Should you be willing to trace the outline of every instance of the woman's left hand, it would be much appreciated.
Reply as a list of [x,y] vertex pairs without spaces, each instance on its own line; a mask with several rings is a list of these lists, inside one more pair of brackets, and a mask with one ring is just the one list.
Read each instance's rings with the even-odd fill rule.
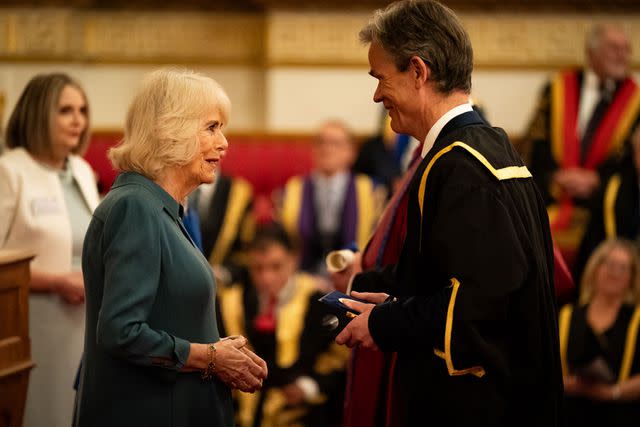
[[575,375],[563,376],[564,390],[565,394],[570,395],[577,395],[581,394],[582,388],[581,390],[581,385],[578,379]]
[[614,389],[615,385],[604,384],[598,383],[583,383],[582,388],[582,395],[592,400],[599,401],[612,401],[614,394]]
[[614,391],[615,385],[599,383],[586,382],[575,376],[568,376],[564,378],[564,385],[565,393],[569,395],[579,395],[595,401],[609,401],[613,400],[615,395]]

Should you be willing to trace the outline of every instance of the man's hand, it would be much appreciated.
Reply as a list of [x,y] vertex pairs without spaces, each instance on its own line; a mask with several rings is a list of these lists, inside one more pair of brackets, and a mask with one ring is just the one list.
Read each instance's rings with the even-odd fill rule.
[[388,299],[389,295],[385,293],[378,293],[362,292],[352,291],[351,294],[353,297],[375,304],[381,304]]
[[600,180],[598,174],[594,171],[582,168],[570,168],[568,169],[558,170],[554,175],[553,180],[572,197],[583,198],[587,198],[591,196],[600,185]]
[[615,385],[599,383],[592,383],[581,380],[578,376],[564,376],[564,385],[565,393],[569,395],[586,397],[591,400],[600,401],[608,401],[615,400],[619,393],[614,392]]
[[294,382],[287,385],[282,388],[282,391],[284,395],[288,405],[293,406],[298,406],[304,403],[305,397],[304,392],[301,387]]
[[342,345],[346,345],[351,348],[356,346],[360,346],[371,349],[378,349],[369,331],[368,324],[369,316],[375,305],[344,299],[339,300],[350,308],[361,313],[349,323],[336,338],[336,342]]

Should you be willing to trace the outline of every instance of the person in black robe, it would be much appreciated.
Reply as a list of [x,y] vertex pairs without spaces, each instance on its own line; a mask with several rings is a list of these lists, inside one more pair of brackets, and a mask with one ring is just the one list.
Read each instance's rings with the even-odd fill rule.
[[640,125],[634,133],[631,142],[631,149],[624,157],[618,169],[606,179],[602,189],[592,203],[590,220],[579,249],[574,270],[574,276],[579,284],[587,261],[598,244],[606,239],[618,237],[630,240],[637,241],[640,236],[640,180],[638,171],[640,170]]
[[188,231],[209,262],[219,283],[224,286],[236,282],[245,280],[246,274],[246,247],[253,237],[256,221],[253,212],[253,192],[251,184],[242,178],[217,174],[216,181],[212,184],[202,185],[189,196],[189,208],[183,220]]
[[[393,130],[411,135],[424,142],[422,161],[410,185],[406,236],[398,263],[390,268],[355,275],[352,288],[366,292],[353,294],[374,304],[346,302],[360,313],[335,340],[351,347],[357,345],[398,353],[395,380],[398,397],[390,417],[395,425],[502,426],[522,425],[551,426],[562,425],[562,384],[553,280],[553,250],[544,203],[529,173],[502,129],[488,127],[468,104],[472,66],[472,51],[469,38],[454,13],[439,3],[429,0],[396,2],[380,13],[359,34],[369,45],[370,74],[379,81],[373,101],[382,102],[390,112]],[[392,297],[385,293],[393,288]],[[415,51],[414,46],[427,46]]]
[[563,70],[555,75],[545,86],[542,92],[525,138],[525,144],[529,145],[529,166],[547,205],[554,240],[572,267],[589,219],[589,203],[601,188],[606,178],[617,168],[632,131],[640,120],[640,88],[630,73],[631,55],[631,42],[620,26],[599,24],[593,27],[586,37],[585,51],[586,63],[583,69]]
[[561,353],[567,404],[568,425],[585,427],[605,425],[615,427],[636,424],[640,419],[640,342],[637,337],[640,324],[640,310],[638,306],[640,287],[639,264],[637,250],[631,242],[618,239],[610,239],[600,244],[593,253],[585,269],[579,303],[566,305],[560,311],[560,325]]
[[322,294],[317,287],[317,280],[308,274],[296,272],[298,251],[282,226],[275,224],[267,224],[257,228],[255,237],[248,249],[249,282],[232,284],[218,292],[219,324],[223,333],[246,336],[252,349],[264,359],[269,367],[269,377],[264,381],[261,393],[251,394],[237,393],[237,424],[242,427],[259,427],[296,425],[310,427],[336,427],[341,420],[348,349],[333,342],[329,329],[325,325],[325,317],[331,313],[327,306],[318,301]]

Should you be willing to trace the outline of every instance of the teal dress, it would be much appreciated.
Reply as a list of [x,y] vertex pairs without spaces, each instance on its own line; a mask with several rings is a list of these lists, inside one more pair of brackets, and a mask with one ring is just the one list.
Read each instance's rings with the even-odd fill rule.
[[159,186],[140,174],[127,172],[117,178],[110,192],[96,210],[86,234],[83,253],[83,268],[86,291],[86,324],[85,347],[78,394],[75,425],[96,427],[229,426],[233,426],[233,411],[230,389],[218,380],[202,381],[198,372],[188,373],[180,372],[189,356],[189,343],[206,343],[219,341],[214,304],[215,286],[210,266],[188,236],[181,221],[182,207]]

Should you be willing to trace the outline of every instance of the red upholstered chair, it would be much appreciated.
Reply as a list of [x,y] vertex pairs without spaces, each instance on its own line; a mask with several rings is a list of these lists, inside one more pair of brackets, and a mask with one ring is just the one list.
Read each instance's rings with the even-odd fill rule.
[[[274,190],[281,188],[290,177],[306,173],[312,168],[312,136],[275,135],[228,135],[229,149],[222,163],[222,170],[226,175],[242,177],[252,184],[254,191],[254,208],[256,217],[260,223],[273,218],[273,201],[271,196]],[[107,157],[107,150],[122,138],[122,133],[116,132],[95,132],[87,151],[85,157],[97,174],[101,193],[107,193],[115,179],[116,173]]]
[[84,156],[95,172],[98,178],[98,184],[100,193],[105,194],[110,188],[117,174],[106,154],[110,148],[119,142],[122,137],[122,132],[97,132],[91,135],[91,141]]
[[267,136],[229,136],[229,151],[222,162],[222,170],[226,175],[243,177],[252,184],[254,191],[254,212],[259,223],[273,219],[273,213],[274,209],[272,195],[273,191],[284,186],[287,180],[293,176],[307,173],[312,168],[312,148],[310,136],[282,136],[271,135]]

